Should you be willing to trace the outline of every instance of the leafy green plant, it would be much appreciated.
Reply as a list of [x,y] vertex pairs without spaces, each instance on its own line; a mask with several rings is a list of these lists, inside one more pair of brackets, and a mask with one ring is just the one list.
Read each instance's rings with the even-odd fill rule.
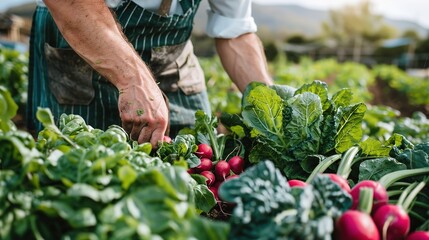
[[239,178],[233,179],[222,184],[219,190],[219,196],[226,201],[237,204],[230,219],[231,227],[230,239],[329,239],[334,230],[334,219],[338,217],[352,205],[351,196],[343,190],[327,176],[317,175],[310,184],[304,187],[291,188],[287,182],[287,180],[270,160],[260,162],[241,174]]
[[414,112],[411,117],[400,117],[401,113],[397,110],[386,106],[369,106],[363,120],[363,127],[364,135],[369,137],[376,138],[381,141],[385,141],[395,134],[399,134],[407,137],[408,140],[414,143],[423,143],[429,141],[429,120],[426,115],[421,112]]
[[189,175],[184,167],[174,166],[158,157],[151,156],[151,145],[147,143],[141,144],[130,142],[127,134],[119,127],[114,125],[105,131],[88,126],[80,116],[63,114],[59,120],[59,126],[55,125],[49,109],[39,109],[37,113],[38,120],[42,122],[44,129],[40,132],[36,142],[29,133],[9,128],[0,132],[0,238],[5,239],[183,239],[226,239],[229,229],[227,224],[210,220],[200,216],[201,211],[208,212],[217,202],[205,184],[199,183]]
[[22,105],[26,103],[27,99],[28,75],[28,55],[17,51],[4,48],[0,48],[0,85],[4,86],[8,89],[14,100],[18,105]]
[[290,64],[283,62],[278,63],[274,62],[272,65],[273,73],[276,84],[287,85],[294,87],[298,87],[304,84],[308,84],[316,80],[323,81],[329,85],[329,93],[332,94],[344,88],[353,89],[353,98],[352,102],[366,102],[372,99],[372,95],[368,90],[369,86],[375,81],[370,70],[366,67],[364,65],[352,62],[340,63],[333,59],[326,59],[314,61],[304,58],[297,64]]
[[[277,86],[269,87],[260,83],[253,83],[247,88],[243,98],[241,119],[244,125],[251,129],[250,137],[253,141],[249,156],[249,160],[254,164],[265,159],[271,159],[279,169],[283,169],[286,176],[292,179],[306,179],[311,171],[307,164],[314,165],[306,159],[312,155],[330,155],[334,153],[342,153],[362,140],[362,119],[367,107],[362,103],[350,104],[352,91],[344,89],[329,97],[326,84],[316,80],[310,84],[306,84],[295,90],[287,86]],[[234,130],[234,125],[228,125],[229,129]]]
[[390,65],[379,65],[372,70],[375,77],[382,81],[385,81],[391,88],[396,90],[406,95],[409,103],[413,105],[424,105],[429,104],[429,92],[426,90],[429,89],[429,82],[424,79],[407,75],[407,73],[394,66]]
[[215,115],[222,112],[227,112],[232,114],[240,112],[240,103],[242,95],[238,90],[229,77],[223,68],[219,58],[217,56],[212,58],[200,58],[199,60],[204,71],[209,99],[212,111]]
[[16,129],[16,127],[12,121],[10,120],[16,115],[18,108],[17,104],[14,101],[10,93],[5,87],[1,86],[0,87],[0,133],[2,132],[6,132],[12,129]]

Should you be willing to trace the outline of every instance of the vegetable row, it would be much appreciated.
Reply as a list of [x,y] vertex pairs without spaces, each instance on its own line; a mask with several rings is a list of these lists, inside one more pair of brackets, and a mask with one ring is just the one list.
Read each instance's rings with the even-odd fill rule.
[[[225,114],[218,118],[197,110],[195,116],[195,127],[182,129],[174,138],[166,137],[155,150],[147,143],[139,144],[131,140],[120,126],[110,126],[107,130],[95,129],[85,123],[81,116],[64,114],[56,122],[48,109],[39,109],[37,117],[44,127],[35,140],[30,134],[16,129],[10,120],[16,112],[16,107],[5,89],[0,87],[2,112],[0,119],[0,207],[0,238],[5,239],[25,238],[30,239],[222,239],[345,239],[397,239],[412,238],[414,234],[426,234],[429,229],[429,195],[427,186],[429,162],[429,143],[412,143],[404,136],[395,133],[385,141],[363,136],[362,122],[367,106],[362,103],[351,103],[351,91],[344,88],[330,97],[325,83],[316,81],[296,89],[286,86],[268,86],[257,83],[250,84],[243,95],[241,114]],[[210,219],[210,213],[221,204],[232,206],[227,220]],[[372,223],[374,231],[364,224],[365,231],[358,231],[359,223]],[[219,123],[223,125],[229,132],[218,132]],[[392,208],[403,214],[395,219]]]

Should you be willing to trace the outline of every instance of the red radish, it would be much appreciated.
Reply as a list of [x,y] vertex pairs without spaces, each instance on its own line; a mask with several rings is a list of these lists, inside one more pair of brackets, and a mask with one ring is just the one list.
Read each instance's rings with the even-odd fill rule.
[[195,171],[199,173],[205,171],[211,171],[211,170],[213,166],[213,164],[211,160],[207,158],[201,158],[201,163],[196,168],[195,166]]
[[379,232],[376,226],[371,218],[371,216],[363,212],[356,210],[348,210],[340,216],[340,217],[336,222],[334,234],[335,234],[334,239],[343,240],[380,240]]
[[213,194],[216,200],[219,201],[218,190],[218,185],[217,187],[213,185],[208,187],[209,189]]
[[163,137],[163,142],[172,143],[172,140],[169,136],[165,135]]
[[216,200],[220,201],[218,200],[220,200],[218,193],[218,190],[220,186],[224,181],[218,181],[214,182],[210,187],[209,185],[209,188],[215,196]]
[[240,156],[236,155],[238,156],[234,156],[229,159],[228,163],[230,166],[231,171],[236,174],[239,174],[243,172],[244,168],[244,164],[245,164],[244,160],[245,159]]
[[190,168],[186,171],[190,174],[195,174],[196,173],[195,168]]
[[367,187],[372,188],[374,193],[373,196],[373,204],[372,211],[373,213],[380,207],[387,204],[388,200],[388,195],[386,190],[383,185],[375,181],[369,180],[364,180],[360,182],[359,182],[351,189],[350,193],[352,197],[353,201],[353,203],[351,209],[356,209],[358,205],[360,189],[363,187]]
[[334,239],[344,240],[342,239],[351,240],[380,240],[380,235],[376,225],[369,214],[371,212],[373,204],[373,189],[366,187],[360,189],[359,204],[356,210],[350,209],[343,213],[337,220],[335,224],[334,235]]
[[236,174],[232,174],[234,175],[231,175],[227,177],[226,177],[225,181],[232,179],[237,178],[240,176]]
[[220,186],[224,181],[216,181],[215,184],[214,182],[212,186],[216,188],[219,188]]
[[336,183],[344,190],[348,193],[352,192],[351,191],[351,189],[346,179],[342,177],[339,175],[331,173],[326,173],[326,175],[328,175],[332,181]]
[[429,240],[429,232],[427,231],[415,231],[413,232],[407,236],[406,240]]
[[230,166],[227,161],[223,160],[220,160],[215,166],[215,173],[219,180],[221,181],[226,180],[224,179],[230,175]]
[[196,152],[194,153],[200,158],[206,158],[211,159],[213,155],[213,151],[210,145],[203,143],[202,143],[198,145],[198,148]]
[[399,205],[388,204],[382,206],[378,209],[377,209],[373,215],[373,219],[379,230],[382,235],[386,234],[384,239],[390,240],[403,239],[407,236],[410,228],[410,219],[406,211]]
[[199,173],[203,176],[207,178],[206,182],[208,186],[212,185],[215,181],[216,179],[214,174],[210,171],[202,171],[204,172]]
[[410,230],[410,218],[408,212],[411,208],[412,204],[419,193],[426,185],[426,180],[421,182],[415,182],[408,185],[402,192],[396,204],[387,204],[381,207],[373,213],[373,219],[377,226],[380,232],[383,239],[392,240],[400,239],[404,239],[408,234]]
[[288,183],[290,187],[303,187],[307,186],[307,183],[303,181],[295,179],[291,179],[293,180],[289,180]]

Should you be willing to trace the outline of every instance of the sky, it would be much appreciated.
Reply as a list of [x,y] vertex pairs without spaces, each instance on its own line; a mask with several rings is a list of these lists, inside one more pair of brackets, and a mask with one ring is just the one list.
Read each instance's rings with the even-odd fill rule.
[[[418,23],[427,28],[429,28],[429,0],[370,0],[372,3],[376,12],[390,18],[405,20],[410,20]],[[263,4],[295,4],[304,6],[309,8],[325,10],[333,8],[338,8],[346,4],[355,4],[363,0],[252,0],[256,3]],[[0,12],[4,10],[7,7],[21,3],[26,3],[36,0],[0,0]]]

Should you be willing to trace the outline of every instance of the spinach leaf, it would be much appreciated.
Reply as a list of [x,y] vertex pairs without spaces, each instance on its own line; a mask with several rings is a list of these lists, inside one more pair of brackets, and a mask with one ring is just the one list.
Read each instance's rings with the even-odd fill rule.
[[[214,197],[205,184],[196,182],[183,167],[173,166],[159,157],[151,156],[151,148],[144,144],[130,143],[124,130],[117,126],[112,126],[105,131],[92,128],[75,115],[63,115],[58,128],[49,109],[39,109],[37,116],[46,128],[41,131],[37,143],[29,134],[13,130],[6,132],[0,131],[0,226],[0,239],[7,239],[120,239],[196,239],[226,239],[229,229],[227,223],[208,221],[198,215],[203,211],[209,211],[216,203]],[[181,162],[192,156],[196,148],[194,135],[182,135],[176,139],[176,145],[165,146],[165,156],[175,160],[178,155]],[[194,224],[202,227],[208,231],[201,233],[192,228]]]
[[200,164],[200,160],[194,153],[198,148],[195,141],[195,137],[190,134],[178,134],[173,140],[171,144],[167,143],[163,143],[156,152],[157,156],[163,160],[164,162],[168,162],[173,165],[184,165],[181,163],[185,162],[185,166],[190,168],[198,166]]

